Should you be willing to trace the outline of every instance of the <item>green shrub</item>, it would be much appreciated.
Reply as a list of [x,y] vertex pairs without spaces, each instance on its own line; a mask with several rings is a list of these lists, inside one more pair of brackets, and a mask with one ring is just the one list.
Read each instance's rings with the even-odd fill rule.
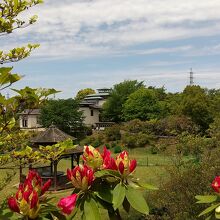
[[94,133],[90,136],[88,136],[80,142],[80,145],[84,146],[85,145],[91,145],[96,148],[97,147],[102,146],[100,145],[104,144],[104,137],[102,133]]
[[195,134],[198,133],[199,129],[192,120],[188,117],[181,115],[182,116],[171,115],[167,117],[162,119],[155,122],[154,127],[154,132],[156,135],[169,136],[175,136],[184,132],[187,132],[191,134]]
[[111,148],[110,144],[106,143],[108,144],[105,144],[105,146],[108,150],[109,149]]
[[128,133],[129,132],[125,133],[124,133],[122,137],[122,141],[125,146],[129,148],[144,147],[149,144],[150,144],[153,139],[153,136],[149,134],[145,134],[141,132],[140,132],[136,134]]
[[118,125],[113,125],[112,127],[106,128],[104,132],[106,139],[106,141],[114,141],[119,140],[121,139],[120,126]]
[[184,134],[178,136],[178,140],[179,142],[176,146],[178,154],[179,153],[180,153],[185,156],[192,155],[197,157],[201,155],[205,150],[209,150],[214,148],[215,147],[215,143],[213,139],[204,137],[197,135],[190,135],[186,133],[182,133]]
[[[202,211],[207,207],[200,204],[196,204],[195,195],[203,195],[208,194],[212,191],[211,187],[211,183],[216,175],[220,175],[220,153],[219,148],[203,155],[199,163],[195,163],[195,160],[188,161],[181,159],[177,159],[173,160],[173,166],[167,168],[168,173],[170,177],[168,181],[164,182],[163,181],[159,187],[159,190],[151,193],[147,196],[152,199],[150,201],[151,208],[159,210],[164,210],[164,212],[160,214],[162,217],[161,219],[176,220],[186,220],[205,219],[203,218],[198,218],[198,214]],[[154,220],[160,219],[155,214]]]
[[157,154],[159,151],[159,149],[154,145],[150,147],[150,150],[151,154]]
[[114,149],[114,153],[121,153],[122,151],[122,150],[121,146],[115,146]]

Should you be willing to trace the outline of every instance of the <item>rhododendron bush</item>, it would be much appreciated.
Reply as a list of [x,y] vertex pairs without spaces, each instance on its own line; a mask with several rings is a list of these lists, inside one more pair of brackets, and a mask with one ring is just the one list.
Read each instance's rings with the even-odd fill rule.
[[29,172],[24,183],[20,185],[16,194],[8,198],[8,205],[11,211],[16,215],[18,219],[73,219],[77,216],[82,219],[97,220],[101,219],[100,209],[106,209],[110,219],[121,219],[119,208],[124,208],[126,212],[129,212],[130,207],[145,215],[149,214],[149,208],[142,194],[139,190],[148,189],[157,189],[154,187],[140,182],[133,175],[137,165],[136,160],[131,160],[128,153],[125,151],[122,152],[114,158],[112,156],[110,151],[105,148],[102,153],[91,146],[85,146],[82,158],[83,164],[77,166],[73,169],[67,169],[67,177],[73,186],[73,192],[69,195],[57,201],[57,205],[52,205],[45,195],[45,192],[49,189],[51,182],[50,180],[44,184],[43,184],[40,176],[34,171]]
[[199,218],[201,216],[206,216],[206,220],[219,219],[220,219],[220,176],[217,176],[213,181],[211,185],[216,194],[212,195],[207,195],[203,196],[200,195],[196,196],[197,201],[198,199],[197,203],[202,204],[210,204],[208,203],[212,204],[202,212],[199,214]]

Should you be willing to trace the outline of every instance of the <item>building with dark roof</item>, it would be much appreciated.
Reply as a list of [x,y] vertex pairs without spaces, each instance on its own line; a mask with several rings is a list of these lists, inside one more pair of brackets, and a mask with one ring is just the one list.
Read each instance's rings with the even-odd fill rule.
[[19,127],[23,130],[40,130],[38,131],[44,130],[44,129],[40,123],[39,124],[40,109],[25,109],[24,111],[19,114]]
[[96,127],[96,124],[101,122],[100,117],[100,113],[102,109],[102,107],[106,100],[108,98],[111,91],[112,90],[107,88],[103,88],[101,89],[97,89],[98,92],[94,94],[87,95],[80,104],[80,110],[83,111],[84,121],[84,122],[87,126],[91,126]]

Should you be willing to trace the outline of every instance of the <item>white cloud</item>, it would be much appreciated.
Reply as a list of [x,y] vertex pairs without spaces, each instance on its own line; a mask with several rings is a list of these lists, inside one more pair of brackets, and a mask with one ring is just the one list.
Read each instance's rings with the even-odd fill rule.
[[[66,0],[62,1],[52,0],[48,0],[45,4],[32,8],[25,16],[35,13],[39,15],[39,21],[31,27],[17,31],[15,35],[10,35],[3,38],[5,44],[0,46],[2,48],[28,41],[41,43],[41,47],[36,54],[36,56],[51,57],[64,57],[68,56],[73,57],[100,56],[104,54],[116,54],[123,52],[128,53],[127,48],[138,44],[147,43],[154,41],[170,41],[178,39],[185,39],[197,36],[213,36],[220,32],[220,27],[219,23],[220,19],[220,0],[214,0],[210,1],[204,0],[170,0],[97,0],[76,1]],[[158,53],[160,49],[156,49],[151,52],[145,49],[139,54]],[[171,49],[166,52],[176,52]]]

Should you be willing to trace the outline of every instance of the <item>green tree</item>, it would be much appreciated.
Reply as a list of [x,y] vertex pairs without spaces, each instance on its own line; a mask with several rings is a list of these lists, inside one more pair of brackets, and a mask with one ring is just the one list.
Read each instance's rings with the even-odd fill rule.
[[165,102],[164,102],[158,98],[160,98],[160,93],[158,93],[156,89],[142,88],[141,88],[136,91],[130,95],[123,106],[123,118],[127,121],[135,119],[145,120],[156,119],[164,117],[167,113]]
[[77,101],[73,99],[61,99],[57,100],[50,100],[42,107],[41,112],[40,118],[39,118],[41,123],[44,127],[48,127],[52,124],[56,125],[59,129],[75,137],[80,137],[84,131],[83,118],[82,113],[83,112],[79,111],[79,106]]
[[85,89],[79,90],[75,98],[76,100],[81,101],[88,95],[93,94],[95,94],[95,90],[94,90],[91,88],[87,88]]
[[199,86],[187,86],[184,90],[182,95],[181,108],[183,114],[190,117],[191,118],[193,122],[200,126],[201,130],[204,131],[208,129],[209,125],[213,120],[212,115],[210,111],[210,101],[207,94],[206,95],[206,91]]
[[[22,104],[14,97],[8,99],[3,95],[1,91],[4,91],[4,89],[11,86],[12,84],[21,79],[21,77],[17,74],[12,74],[11,72],[13,67],[0,67],[0,127],[1,139],[4,139],[3,132],[5,131],[9,131],[14,127],[15,123],[15,116],[18,112],[22,110],[22,106],[25,107],[24,103],[27,100],[23,100]],[[19,0],[21,1],[15,0],[3,0],[0,4],[0,36],[6,35],[12,33],[13,30],[26,27],[32,24],[37,21],[37,16],[35,15],[30,18],[28,23],[21,19],[19,15],[23,12],[27,10],[31,7],[43,2],[40,0]],[[10,63],[11,62],[15,62],[25,58],[30,55],[32,50],[39,46],[38,44],[29,44],[26,46],[12,49],[8,52],[4,52],[0,49],[0,64]]]
[[[23,28],[28,26],[31,25],[37,21],[37,16],[35,15],[31,17],[30,17],[28,21],[26,21],[20,18],[20,14],[32,7],[38,4],[44,2],[41,0],[3,0],[0,4],[0,36],[6,35],[11,33],[16,29]],[[0,64],[8,63],[11,62],[15,62],[25,58],[30,55],[31,51],[39,46],[39,44],[29,44],[26,46],[24,46],[16,48],[11,49],[9,52],[5,52],[1,50],[0,51]],[[0,73],[2,73],[2,68],[0,68]],[[12,69],[8,69],[8,73]]]
[[216,117],[220,118],[220,89],[211,89],[207,91],[209,100],[210,100],[210,110],[213,116],[213,117],[217,118]]
[[110,96],[104,104],[103,106],[103,110],[102,117],[106,120],[117,122],[120,122],[124,120],[122,114],[123,106],[130,94],[131,94],[137,90],[142,87],[144,87],[143,82],[139,82],[136,80],[126,80],[118,84],[114,85],[114,87],[111,93],[110,92]]

